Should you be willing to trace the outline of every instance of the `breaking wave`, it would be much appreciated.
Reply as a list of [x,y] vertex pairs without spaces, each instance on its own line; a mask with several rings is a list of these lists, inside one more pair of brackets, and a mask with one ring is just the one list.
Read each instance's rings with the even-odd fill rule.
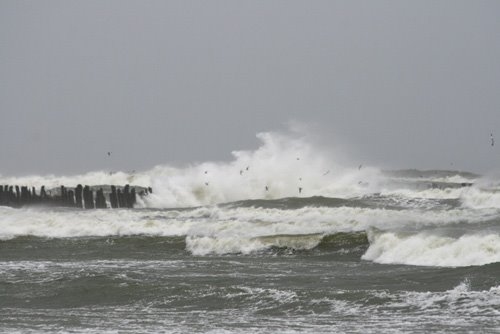
[[500,261],[500,233],[497,222],[500,218],[500,183],[496,176],[479,176],[471,173],[455,171],[417,170],[382,171],[375,167],[349,162],[338,154],[314,144],[307,136],[272,133],[259,133],[258,137],[261,143],[257,150],[233,152],[233,160],[228,162],[206,162],[180,167],[165,165],[146,171],[129,173],[100,171],[74,176],[53,176],[0,177],[0,184],[54,188],[62,185],[72,187],[78,184],[101,185],[133,185],[153,188],[153,193],[139,199],[135,209],[87,210],[56,208],[29,208],[15,209],[0,207],[0,240],[10,240],[26,236],[49,238],[144,236],[166,238],[184,238],[186,250],[194,255],[247,254],[258,252],[298,252],[319,251],[356,253],[365,260],[379,263],[454,267],[486,264]]
[[385,232],[370,230],[368,234],[370,246],[361,259],[387,264],[400,264],[426,266],[457,267],[479,265],[500,262],[500,234],[496,231],[481,231],[470,233],[465,233],[457,236],[452,233],[439,233],[435,231],[423,231],[415,233]]
[[153,188],[153,194],[138,202],[137,207],[160,208],[190,207],[248,200],[271,200],[284,198],[305,197],[341,198],[346,199],[374,194],[412,198],[444,199],[463,198],[468,205],[482,205],[495,204],[494,200],[480,199],[486,195],[479,189],[477,195],[468,189],[479,177],[474,174],[455,171],[419,171],[415,170],[393,171],[382,171],[376,167],[364,165],[362,161],[350,162],[336,149],[334,144],[326,148],[316,144],[306,134],[259,133],[260,146],[252,151],[236,151],[232,153],[234,160],[226,162],[204,162],[181,167],[166,165],[160,165],[146,171],[130,172],[97,171],[75,176],[37,175],[18,177],[0,176],[0,185],[24,185],[38,188],[43,185],[48,189],[61,186],[74,187],[78,184],[97,185],[123,185],[127,184]]

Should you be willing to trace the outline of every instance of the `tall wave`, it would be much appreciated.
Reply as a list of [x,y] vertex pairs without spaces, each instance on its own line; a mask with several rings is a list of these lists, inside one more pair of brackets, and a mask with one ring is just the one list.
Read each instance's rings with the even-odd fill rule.
[[[4,177],[0,176],[0,184],[19,185],[52,188],[62,185],[72,187],[78,184],[99,185],[120,185],[129,184],[153,188],[153,194],[138,203],[138,207],[170,208],[199,206],[253,199],[275,199],[287,197],[306,197],[317,196],[339,198],[350,198],[376,193],[388,196],[427,198],[458,198],[464,195],[464,185],[468,185],[478,177],[474,174],[449,171],[419,171],[413,170],[390,172],[382,172],[377,168],[364,165],[360,162],[352,163],[341,154],[335,151],[334,144],[326,147],[315,144],[308,136],[295,133],[282,133],[267,132],[257,134],[260,144],[256,150],[232,152],[233,160],[226,162],[204,162],[181,167],[166,165],[160,165],[146,171],[138,172],[118,172],[96,171],[80,175],[66,176],[48,175],[44,176]],[[473,197],[466,202],[472,205],[477,204],[477,200]],[[477,205],[485,205],[485,199]],[[481,191],[478,196],[484,195]]]

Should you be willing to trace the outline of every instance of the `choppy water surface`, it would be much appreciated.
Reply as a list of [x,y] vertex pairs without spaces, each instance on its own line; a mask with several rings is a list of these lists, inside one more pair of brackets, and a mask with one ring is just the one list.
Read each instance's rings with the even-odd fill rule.
[[153,187],[154,191],[133,209],[84,210],[57,208],[0,208],[0,333],[210,333],[455,332],[497,332],[500,327],[500,190],[498,178],[451,171],[422,171],[412,170],[385,172],[360,166],[350,169],[336,169],[299,144],[283,146],[264,136],[265,145],[255,152],[239,152],[234,162],[227,164],[203,164],[183,169],[160,167],[142,174],[96,173],[64,178],[46,177],[0,178],[0,183],[51,186],[85,184],[134,184]]

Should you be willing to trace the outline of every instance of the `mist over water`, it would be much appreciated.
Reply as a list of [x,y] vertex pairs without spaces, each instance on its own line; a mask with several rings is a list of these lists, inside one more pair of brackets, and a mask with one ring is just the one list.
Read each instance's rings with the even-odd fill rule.
[[[146,171],[130,172],[97,171],[75,176],[54,176],[0,177],[0,184],[55,187],[83,185],[125,185],[152,187],[154,192],[140,199],[134,209],[87,209],[28,207],[18,209],[0,207],[0,307],[6,316],[0,322],[0,328],[8,332],[116,332],[156,332],[171,328],[168,332],[270,332],[278,321],[281,332],[377,331],[369,328],[467,332],[473,327],[488,331],[499,326],[500,305],[498,301],[500,246],[500,181],[494,175],[482,176],[462,171],[428,170],[382,170],[364,162],[354,162],[332,149],[316,144],[305,134],[259,133],[260,146],[254,150],[233,152],[232,161],[194,163],[185,167],[161,165]],[[129,318],[127,327],[121,318]]]

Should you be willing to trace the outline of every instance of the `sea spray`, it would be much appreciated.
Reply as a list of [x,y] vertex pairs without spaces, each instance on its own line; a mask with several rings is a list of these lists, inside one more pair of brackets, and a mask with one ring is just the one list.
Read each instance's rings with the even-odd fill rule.
[[478,188],[468,189],[467,185],[476,180],[476,175],[451,171],[422,171],[412,170],[406,171],[382,172],[377,168],[351,163],[342,155],[335,153],[335,148],[316,144],[307,137],[296,133],[279,133],[268,132],[256,134],[261,144],[254,150],[233,152],[233,160],[225,162],[203,162],[185,166],[159,165],[147,171],[129,172],[114,172],[98,171],[72,176],[38,175],[19,177],[0,177],[0,184],[33,186],[38,188],[44,184],[47,189],[56,188],[62,185],[73,187],[78,184],[89,185],[132,185],[153,188],[153,193],[138,201],[136,207],[149,208],[169,208],[192,207],[254,199],[268,200],[289,197],[306,197],[320,196],[334,198],[353,198],[376,194],[389,197],[428,199],[449,199],[460,198],[467,206],[494,207],[496,202],[495,188]]
[[[336,191],[347,191],[352,195],[361,193],[362,185],[358,182],[364,178],[362,172],[356,171],[357,177],[349,177],[348,174],[353,171],[345,167],[340,166],[333,160],[328,159],[326,154],[317,149],[303,138],[294,138],[286,135],[273,133],[261,133],[257,135],[262,144],[255,151],[239,151],[233,152],[234,159],[229,162],[208,162],[179,169],[170,169],[161,175],[156,175],[152,179],[152,185],[155,190],[154,194],[147,199],[147,205],[155,207],[168,207],[191,206],[212,204],[259,198],[269,199],[296,196],[331,195]],[[371,170],[367,169],[364,174],[369,174]]]
[[[137,174],[95,172],[67,179],[65,183],[91,181],[107,183],[128,181],[154,187],[139,206],[129,209],[84,210],[73,208],[45,207],[19,208],[0,207],[0,280],[7,289],[0,289],[0,306],[3,316],[2,325],[5,332],[89,332],[152,333],[170,328],[173,332],[214,331],[241,332],[273,332],[278,322],[307,333],[395,331],[400,332],[495,332],[499,326],[500,213],[495,204],[495,183],[469,185],[476,180],[456,171],[425,171],[397,172],[382,172],[361,165],[316,173],[331,162],[315,146],[313,164],[304,169],[290,168],[304,159],[291,153],[280,155],[291,159],[283,167],[258,151],[271,145],[263,144],[257,151],[236,154],[234,161],[223,163],[208,162],[184,167],[160,166]],[[303,194],[286,183],[295,180],[294,170],[301,171]],[[286,142],[280,146],[275,143],[276,155],[287,152]],[[269,175],[284,184],[281,188],[270,186]],[[312,189],[319,194],[307,194]]]
[[347,164],[345,158],[337,159],[332,146],[328,149],[314,144],[304,136],[293,133],[289,134],[266,132],[257,134],[260,144],[256,150],[232,152],[233,160],[226,162],[205,162],[179,167],[168,165],[159,165],[147,171],[133,172],[116,172],[98,171],[72,176],[38,175],[19,177],[0,177],[1,184],[34,186],[38,188],[43,185],[48,189],[60,186],[73,187],[78,184],[87,185],[122,185],[127,184],[153,188],[153,194],[139,202],[138,206],[161,208],[188,207],[262,198],[269,199],[298,196],[305,197],[316,196],[347,197],[358,196],[376,191],[378,182],[381,178],[377,169],[366,166],[361,168]]

